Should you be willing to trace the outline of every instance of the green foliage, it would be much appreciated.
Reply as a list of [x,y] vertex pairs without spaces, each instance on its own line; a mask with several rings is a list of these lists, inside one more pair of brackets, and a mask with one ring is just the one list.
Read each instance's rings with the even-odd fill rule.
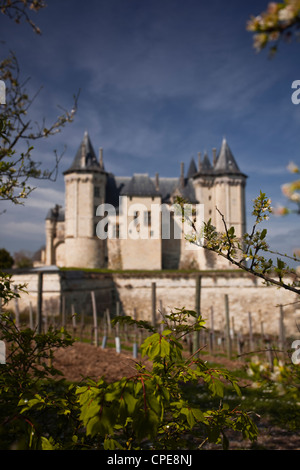
[[[273,284],[299,294],[300,292],[300,284],[299,277],[294,269],[290,268],[283,259],[291,259],[294,261],[300,261],[296,255],[290,256],[286,254],[277,253],[271,250],[267,242],[267,229],[260,229],[259,224],[267,221],[273,210],[271,206],[271,200],[261,190],[259,195],[254,201],[252,214],[254,218],[252,229],[249,233],[245,233],[242,237],[237,237],[235,233],[234,227],[228,227],[223,214],[217,209],[217,211],[222,219],[224,227],[224,232],[218,232],[210,219],[204,223],[200,235],[198,232],[194,222],[189,219],[190,224],[194,231],[193,236],[187,237],[190,242],[202,247],[207,250],[212,251],[225,258],[231,263],[241,269],[251,273],[261,278],[268,284]],[[184,200],[178,199],[179,205],[183,206]],[[203,237],[203,242],[199,243],[199,236]],[[285,281],[286,275],[289,275],[290,279]],[[274,254],[278,256],[274,262]]]
[[0,248],[0,269],[11,269],[14,263],[14,259],[6,249],[2,248],[1,250]]
[[52,378],[61,374],[52,365],[53,353],[56,348],[66,347],[72,343],[70,336],[63,330],[59,331],[51,330],[46,334],[39,334],[29,329],[19,330],[7,315],[2,314],[0,328],[0,339],[6,342],[7,348],[6,364],[0,366],[0,446],[1,450],[10,449],[33,449],[42,448],[48,435],[56,442],[60,436],[67,435],[69,428],[73,431],[73,424],[70,416],[75,414],[76,403],[72,389],[63,381]]
[[[184,389],[187,384],[204,384],[211,395],[223,398],[224,383],[231,383],[235,391],[241,394],[236,380],[228,371],[209,368],[203,360],[195,358],[195,354],[187,358],[183,354],[183,349],[180,340],[186,333],[203,328],[203,319],[194,312],[183,308],[164,316],[163,332],[156,331],[148,337],[141,346],[142,356],[148,359],[147,367],[141,362],[136,362],[136,373],[112,384],[106,384],[103,379],[82,386],[77,389],[81,411],[80,417],[88,435],[97,439],[99,448],[110,449],[114,448],[131,449],[163,449],[198,448],[207,439],[212,442],[222,442],[224,447],[228,446],[225,430],[229,428],[240,430],[245,438],[256,439],[257,431],[248,414],[239,410],[231,410],[224,404],[217,410],[202,411],[196,404],[191,404],[185,396]],[[129,317],[123,317],[123,322],[135,322]],[[187,323],[193,317],[194,323]]]
[[[67,332],[50,330],[47,334],[39,334],[28,329],[19,331],[7,316],[1,322],[1,337],[10,345],[6,365],[2,365],[0,371],[0,437],[1,449],[102,449],[106,450],[123,449],[196,449],[206,441],[221,443],[225,449],[229,444],[226,435],[226,429],[234,429],[242,433],[244,438],[255,440],[258,431],[247,413],[237,408],[231,409],[223,401],[225,384],[229,382],[239,397],[240,390],[236,379],[227,371],[209,367],[205,362],[194,355],[185,358],[180,340],[185,333],[204,328],[203,320],[194,312],[182,308],[164,317],[163,331],[153,331],[142,344],[142,355],[148,362],[136,362],[133,375],[111,383],[106,383],[103,378],[95,382],[86,378],[81,384],[69,384],[63,379],[55,378],[59,373],[52,365],[53,352],[56,348],[68,346],[72,341]],[[221,405],[216,409],[202,409],[197,402],[190,400],[185,388],[191,384],[206,389],[211,396],[219,397]],[[128,317],[122,320],[132,324],[132,318]]]

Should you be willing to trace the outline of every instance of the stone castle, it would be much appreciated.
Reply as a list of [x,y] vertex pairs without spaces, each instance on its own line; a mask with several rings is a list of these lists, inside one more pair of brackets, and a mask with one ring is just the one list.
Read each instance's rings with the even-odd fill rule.
[[[186,173],[182,162],[179,177],[161,177],[157,172],[153,178],[146,174],[134,174],[130,176],[120,177],[106,171],[103,159],[103,149],[99,149],[99,159],[96,155],[87,132],[86,131],[70,168],[64,172],[65,186],[65,209],[57,205],[49,210],[46,219],[46,244],[43,260],[45,265],[74,268],[104,268],[122,270],[200,269],[205,271],[231,267],[223,259],[202,249],[190,250],[184,236],[179,237],[175,236],[178,219],[173,211],[173,204],[177,196],[181,196],[194,206],[202,204],[204,221],[212,218],[212,222],[220,232],[225,228],[216,208],[224,215],[227,225],[235,227],[237,236],[242,236],[246,229],[245,214],[245,193],[246,175],[241,172],[225,138],[223,139],[219,153],[214,148],[211,162],[206,151],[203,157],[198,152],[198,161],[191,160]],[[156,218],[156,225],[153,224],[153,207],[162,207],[169,211],[170,223],[169,237],[163,236],[163,225],[160,218]],[[105,230],[113,236],[99,237],[97,229],[105,214],[109,222]],[[106,213],[97,211],[98,206],[114,208],[113,217]],[[129,236],[132,229],[135,233],[140,231],[144,236]],[[124,226],[129,229],[126,236],[121,235]],[[126,211],[119,201],[126,201]]]

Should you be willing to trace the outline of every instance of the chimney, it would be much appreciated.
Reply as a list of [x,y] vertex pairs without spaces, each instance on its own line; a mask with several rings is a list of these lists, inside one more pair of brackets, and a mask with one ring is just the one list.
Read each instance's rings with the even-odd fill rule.
[[216,148],[214,148],[212,149],[213,155],[213,166],[215,166],[217,158],[216,155]]
[[159,173],[156,173],[155,176],[155,186],[157,191],[159,191]]
[[82,142],[81,147],[81,166],[83,169],[86,165],[86,153],[85,144],[86,143]]
[[180,183],[181,187],[184,187],[184,162],[181,162],[180,167]]
[[99,148],[99,160],[100,168],[102,169],[104,168],[103,161],[103,148]]
[[198,172],[202,171],[201,170],[201,152],[198,152]]

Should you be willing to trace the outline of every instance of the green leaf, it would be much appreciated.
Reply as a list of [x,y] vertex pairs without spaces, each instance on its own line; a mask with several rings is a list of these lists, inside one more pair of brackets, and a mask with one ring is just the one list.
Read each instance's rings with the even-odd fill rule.
[[42,450],[54,450],[55,448],[51,443],[46,437],[42,436],[41,439],[41,446]]
[[262,240],[266,237],[267,231],[267,229],[263,229],[260,235],[260,239]]

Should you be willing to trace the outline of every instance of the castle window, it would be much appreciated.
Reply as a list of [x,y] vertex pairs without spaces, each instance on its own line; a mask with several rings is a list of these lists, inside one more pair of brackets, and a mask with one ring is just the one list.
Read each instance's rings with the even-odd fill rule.
[[94,188],[94,197],[100,197],[100,188],[96,186]]

